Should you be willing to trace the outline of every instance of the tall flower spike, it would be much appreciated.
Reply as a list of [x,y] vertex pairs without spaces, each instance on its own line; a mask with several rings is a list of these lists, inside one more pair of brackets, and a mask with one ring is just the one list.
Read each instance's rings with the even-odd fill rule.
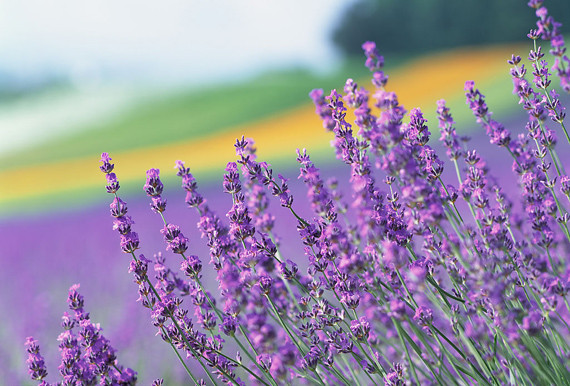
[[120,235],[120,245],[123,252],[128,253],[132,253],[139,248],[139,238],[137,233],[133,231],[131,226],[135,223],[134,222],[131,217],[127,215],[128,208],[126,203],[116,194],[119,189],[119,182],[115,173],[112,173],[114,165],[110,163],[111,158],[110,158],[108,153],[102,153],[101,157],[101,161],[103,164],[100,168],[105,175],[107,182],[107,192],[114,195],[114,199],[110,205],[110,213],[115,219],[113,223],[113,230],[117,230]]
[[562,24],[556,21],[548,12],[547,8],[542,6],[542,2],[533,0],[528,3],[529,7],[536,9],[536,15],[538,19],[536,23],[538,28],[535,33],[531,31],[530,38],[536,41],[536,37],[540,36],[544,40],[550,41],[551,48],[550,52],[555,58],[555,62],[552,68],[556,72],[560,79],[560,84],[564,91],[570,93],[570,60],[566,53],[567,48],[565,44],[563,35],[561,31]]
[[452,160],[456,160],[463,155],[463,150],[460,143],[460,140],[453,125],[455,124],[444,99],[437,101],[437,113],[441,135],[440,140],[444,145],[447,150],[446,151],[447,156]]
[[[84,309],[84,298],[78,291],[80,285],[76,284],[70,287],[67,301],[72,314],[64,313],[61,326],[65,329],[58,337],[61,359],[61,363],[59,367],[62,384],[73,384],[92,385],[96,384],[135,385],[137,380],[137,373],[129,368],[125,368],[118,363],[115,349],[111,345],[108,339],[103,336],[101,328],[91,322],[89,315]],[[31,378],[40,381],[41,386],[50,385],[43,379],[48,375],[44,360],[40,353],[37,341],[30,337],[26,339],[28,357],[28,366]]]
[[40,353],[40,348],[38,342],[32,337],[28,337],[25,342],[26,348],[27,353],[28,351],[28,357],[26,361],[28,368],[29,374],[32,380],[41,381],[40,385],[47,385],[47,383],[43,380],[48,374],[43,356]]
[[508,147],[511,141],[511,136],[509,131],[500,123],[492,119],[485,102],[484,95],[480,93],[478,89],[476,89],[473,81],[466,81],[465,87],[467,103],[477,118],[477,120],[485,129],[487,134],[490,138],[490,142],[499,146]]

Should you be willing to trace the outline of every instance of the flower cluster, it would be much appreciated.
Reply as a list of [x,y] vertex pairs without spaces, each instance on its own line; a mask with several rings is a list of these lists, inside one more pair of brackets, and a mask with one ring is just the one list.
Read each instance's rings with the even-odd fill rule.
[[[170,347],[194,384],[206,384],[195,373],[198,365],[211,384],[241,385],[248,383],[274,386],[284,384],[565,384],[570,382],[570,305],[567,299],[570,282],[570,229],[570,181],[557,132],[562,131],[570,143],[560,96],[553,88],[551,69],[567,92],[569,64],[559,26],[538,0],[531,0],[528,5],[536,9],[538,29],[528,33],[533,45],[528,57],[533,78],[529,81],[523,58],[515,54],[508,60],[517,100],[529,116],[524,132],[518,133],[495,120],[482,92],[470,81],[465,83],[466,102],[490,140],[512,159],[512,171],[519,188],[502,186],[493,169],[459,132],[444,99],[436,103],[440,140],[448,160],[441,159],[431,138],[430,124],[420,109],[405,110],[394,91],[388,91],[388,77],[383,70],[384,61],[373,42],[363,43],[366,66],[372,73],[370,91],[348,78],[342,91],[313,90],[310,95],[326,130],[330,132],[335,153],[351,174],[346,188],[336,179],[325,180],[305,148],[296,152],[300,179],[306,186],[308,209],[304,209],[292,195],[288,179],[258,158],[254,141],[243,137],[235,141],[236,160],[227,164],[221,186],[228,198],[228,212],[220,216],[212,209],[185,162],[176,161],[175,168],[186,196],[185,203],[200,216],[197,226],[209,250],[210,262],[190,253],[194,246],[177,225],[169,222],[159,169],[149,169],[143,189],[149,198],[152,211],[160,217],[166,253],[157,253],[151,260],[135,253],[141,246],[125,203],[117,196],[120,186],[107,153],[100,157],[112,203],[113,228],[119,232],[121,249],[132,257],[129,268],[138,287],[140,304],[149,309],[153,327]],[[83,310],[83,299],[72,286],[69,303],[74,315],[64,315],[63,370],[80,377],[128,377],[135,374],[116,365],[114,352]],[[283,220],[270,210],[276,204],[294,225],[305,259],[289,255],[295,234],[277,235],[275,223]],[[31,337],[27,342],[31,377],[43,383],[47,373],[38,345]],[[537,39],[550,40],[556,65],[549,67]],[[75,355],[77,342],[85,342],[82,356]],[[211,290],[207,279],[216,277],[217,291]],[[68,332],[79,325],[79,335]]]
[[[65,330],[58,336],[61,363],[58,369],[61,377],[61,384],[68,385],[91,385],[95,384],[132,385],[136,384],[137,378],[137,373],[131,369],[120,366],[117,360],[116,351],[110,344],[109,340],[102,335],[102,330],[99,325],[91,322],[89,314],[84,309],[84,297],[78,292],[79,284],[70,287],[67,301],[71,314],[65,312],[62,317],[61,327]],[[37,341],[30,337],[26,339],[28,357],[27,362],[31,379],[40,381],[39,385],[50,385],[45,379],[48,373]]]
[[534,39],[541,38],[550,42],[551,48],[550,52],[555,58],[553,69],[557,74],[560,79],[561,86],[566,92],[570,92],[570,60],[566,53],[566,47],[563,35],[561,31],[562,24],[554,19],[552,15],[549,15],[547,8],[543,6],[543,0],[529,0],[528,5],[536,10],[536,15],[538,19],[536,23],[538,29],[530,32]]
[[115,219],[113,223],[113,230],[119,231],[120,237],[120,242],[121,248],[124,253],[132,253],[139,248],[139,238],[137,233],[131,230],[131,226],[135,223],[127,213],[128,209],[126,203],[120,199],[117,193],[120,186],[115,173],[113,173],[114,165],[110,163],[111,159],[107,153],[102,153],[100,162],[102,163],[100,169],[105,175],[107,182],[107,192],[114,195],[114,199],[110,205],[110,213]]

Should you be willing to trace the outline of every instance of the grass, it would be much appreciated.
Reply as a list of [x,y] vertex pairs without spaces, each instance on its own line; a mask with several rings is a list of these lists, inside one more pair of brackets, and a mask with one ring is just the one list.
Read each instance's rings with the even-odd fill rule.
[[[99,154],[102,149],[111,153],[166,144],[189,139],[198,139],[227,131],[233,127],[268,117],[309,102],[308,92],[314,88],[323,88],[327,93],[331,88],[343,89],[343,79],[350,77],[362,80],[362,84],[369,84],[368,72],[363,65],[362,58],[355,58],[346,62],[338,70],[326,75],[318,75],[301,69],[268,73],[249,80],[227,85],[219,85],[205,89],[188,89],[184,91],[156,98],[136,106],[115,118],[100,124],[96,123],[64,137],[55,138],[12,154],[0,156],[0,171],[49,162],[69,160],[89,154]],[[508,69],[505,64],[505,74],[487,82],[482,92],[487,95],[490,107],[499,113],[513,111],[512,98],[505,98],[511,87]],[[467,109],[460,88],[448,102],[459,126],[473,122]],[[391,73],[400,66],[410,61],[411,57],[387,58],[387,74]],[[435,100],[431,100],[422,108],[429,121],[435,120]],[[394,85],[394,90],[402,97],[403,90]],[[407,105],[404,98],[403,103],[409,109],[416,106]]]
[[[331,74],[318,76],[307,71],[298,70],[269,73],[239,84],[223,85],[201,90],[188,90],[138,107],[117,118],[61,139],[56,139],[0,160],[0,178],[11,182],[13,188],[0,197],[0,217],[29,212],[55,210],[63,205],[71,208],[101,198],[103,179],[97,169],[99,154],[107,150],[120,166],[119,176],[125,188],[134,183],[139,191],[146,169],[156,166],[170,175],[175,159],[185,160],[201,183],[220,178],[226,161],[233,160],[233,140],[243,134],[254,138],[258,144],[260,157],[283,171],[295,164],[295,147],[307,147],[312,156],[318,155],[325,164],[333,158],[329,145],[330,135],[324,132],[307,95],[312,88],[322,88],[327,92],[332,88],[342,88],[347,77],[354,77],[362,85],[369,86],[369,74],[359,58],[349,62]],[[470,75],[486,96],[489,107],[499,121],[516,113],[524,116],[524,112],[516,104],[505,58],[510,52],[523,53],[527,45],[485,47],[478,51],[462,49],[419,58],[388,60],[389,88],[397,93],[400,101],[406,108],[421,107],[435,142],[439,136],[435,112],[437,100],[445,97],[457,123],[458,131],[467,135],[476,125],[472,113],[465,104],[463,85]]]
[[349,61],[341,68],[328,75],[317,75],[304,70],[298,70],[268,73],[250,80],[230,85],[222,85],[206,89],[192,89],[152,101],[136,107],[115,119],[100,125],[94,124],[90,127],[62,138],[57,138],[14,154],[0,158],[0,170],[29,165],[70,159],[92,153],[100,153],[102,149],[114,153],[120,151],[165,144],[185,139],[199,138],[221,132],[230,127],[270,116],[278,112],[289,109],[310,101],[308,93],[312,88],[321,87],[326,89],[343,87],[339,80],[349,76],[360,77],[367,73],[361,62]]

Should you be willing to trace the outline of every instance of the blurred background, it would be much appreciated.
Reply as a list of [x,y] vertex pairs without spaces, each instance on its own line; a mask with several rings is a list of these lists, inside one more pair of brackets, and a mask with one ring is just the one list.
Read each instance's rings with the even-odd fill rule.
[[[157,3],[135,1],[3,0],[0,4],[0,254],[0,305],[7,315],[0,327],[0,384],[27,384],[23,339],[31,334],[40,340],[52,381],[57,379],[59,319],[66,308],[67,288],[79,282],[93,321],[101,323],[105,334],[119,351],[119,362],[139,370],[141,385],[164,375],[172,385],[186,380],[172,363],[176,358],[152,331],[148,311],[137,303],[136,287],[127,271],[129,258],[121,253],[117,236],[112,230],[104,177],[98,169],[101,152],[110,152],[141,241],[142,252],[149,256],[165,249],[159,233],[162,220],[151,212],[142,190],[147,168],[160,167],[169,204],[166,216],[190,235],[192,251],[208,261],[206,248],[196,231],[197,215],[186,207],[173,164],[183,159],[197,177],[201,191],[223,218],[232,202],[221,193],[221,179],[226,162],[235,160],[233,142],[243,135],[255,139],[260,157],[290,179],[293,191],[300,199],[305,195],[295,164],[295,148],[305,148],[325,174],[346,177],[348,172],[329,149],[330,134],[325,132],[307,94],[314,88],[341,89],[349,76],[368,88],[370,84],[360,45],[373,39],[385,57],[390,89],[407,109],[421,106],[437,139],[436,100],[446,98],[460,132],[481,138],[462,94],[465,80],[476,80],[497,120],[524,127],[525,113],[516,103],[506,61],[514,53],[526,57],[531,45],[525,34],[536,25],[534,13],[523,0],[472,0],[456,2],[441,0],[293,0],[285,2],[255,0],[233,1],[167,0]],[[570,24],[570,1],[552,0],[545,4],[567,32]],[[273,204],[282,236],[296,233],[287,215]],[[292,258],[302,259],[302,244],[296,240],[286,246]],[[310,215],[299,198],[300,211]],[[175,267],[177,256],[166,255]]]

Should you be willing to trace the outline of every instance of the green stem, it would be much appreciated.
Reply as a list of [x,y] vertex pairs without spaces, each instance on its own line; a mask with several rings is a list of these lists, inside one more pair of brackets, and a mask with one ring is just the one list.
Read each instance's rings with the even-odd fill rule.
[[[190,350],[212,382],[215,386],[217,384],[212,378],[210,373],[207,368],[203,363],[200,356],[192,347],[187,339],[186,335],[184,331],[177,322],[173,316],[169,316],[171,320],[182,337],[186,345],[186,347]],[[153,293],[159,301],[163,301],[152,283],[147,275],[145,275],[144,279]],[[196,380],[186,365],[182,360],[175,346],[170,342],[171,346],[180,360],[187,371],[190,377],[194,380]],[[131,252],[132,257],[135,261],[139,261],[134,253],[135,252]],[[163,333],[168,337],[167,331],[163,330]]]
[[[438,179],[441,185],[446,193],[449,198],[450,196],[450,195],[447,188],[443,182],[440,176],[438,176]],[[456,206],[454,202],[452,203],[456,213],[462,223],[464,222],[461,215]]]
[[404,340],[403,336],[402,335],[402,329],[398,321],[393,318],[392,319],[393,322],[396,327],[399,339],[401,344],[405,351],[406,356],[411,369],[412,375],[417,385],[421,385],[415,369],[415,365],[411,358],[407,345]]
[[341,355],[341,359],[344,363],[348,369],[349,373],[351,374],[352,378],[356,384],[356,385],[361,386],[361,385],[360,381],[358,377],[355,373],[352,367],[348,362],[345,356],[343,355]]

